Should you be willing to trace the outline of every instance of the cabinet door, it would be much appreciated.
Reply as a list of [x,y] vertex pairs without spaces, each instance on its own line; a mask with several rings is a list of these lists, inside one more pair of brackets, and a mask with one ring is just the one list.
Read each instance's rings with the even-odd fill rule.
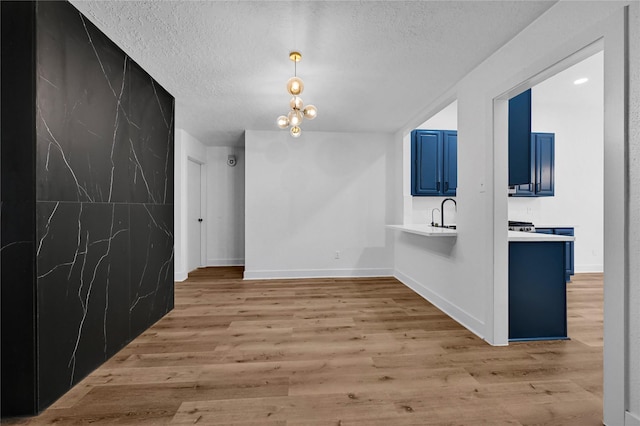
[[531,161],[529,165],[530,183],[526,184],[516,185],[516,192],[513,196],[524,197],[529,197],[536,196],[535,185],[535,156],[536,154],[535,135],[531,133],[530,138],[529,149]]
[[[570,241],[565,243],[565,281],[569,283],[571,275],[574,275],[574,242]],[[574,228],[542,228],[536,227],[536,233],[547,234],[551,234],[569,236],[574,236]]]
[[457,180],[457,131],[443,131],[443,150],[444,154],[443,169],[443,195],[456,196]]
[[532,159],[530,149],[531,121],[531,91],[530,89],[514,97],[509,100],[509,115],[508,119],[509,127],[508,131],[509,185],[512,186],[532,183],[530,170]]
[[441,188],[442,170],[442,132],[425,130],[413,130],[412,135],[412,195],[440,195],[442,190]]
[[535,193],[539,196],[554,196],[554,133],[533,133],[532,137],[535,149]]
[[[566,247],[565,252],[566,258],[565,262],[566,276],[566,282],[570,281],[570,277],[575,274],[574,267],[574,242],[566,242]],[[558,235],[574,236],[574,228],[555,228],[554,233]]]

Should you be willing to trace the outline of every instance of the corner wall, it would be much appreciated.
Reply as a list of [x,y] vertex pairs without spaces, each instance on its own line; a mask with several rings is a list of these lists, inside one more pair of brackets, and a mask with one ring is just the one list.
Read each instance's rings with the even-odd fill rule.
[[[18,364],[2,368],[2,416],[32,414],[45,408],[173,308],[173,106],[174,98],[73,7],[67,2],[29,2],[31,18],[35,25],[35,41],[25,40],[3,30],[2,39],[9,38],[32,56],[36,70],[27,76],[32,81],[17,89],[29,93],[29,86],[35,87],[35,96],[28,99],[35,122],[3,121],[2,182],[14,176],[4,174],[7,170],[24,168],[33,170],[31,186],[24,191],[35,194],[35,203],[29,203],[30,211],[4,210],[5,194],[3,190],[3,221],[21,221],[18,214],[33,218],[31,259],[36,261],[30,276],[13,277],[11,273],[24,271],[21,265],[7,262],[3,231],[2,302],[3,327],[7,319],[13,321],[34,306],[32,326],[21,334],[2,334],[2,356],[17,347],[22,349],[18,355],[35,368],[35,381],[10,375]],[[7,298],[7,289],[33,286],[32,299]],[[35,397],[33,406],[15,405],[26,383],[34,387],[31,392]],[[31,145],[30,158],[5,151],[5,145]],[[2,2],[2,17],[11,17],[16,10],[10,2]],[[13,99],[6,97],[3,86],[2,110],[13,107]],[[11,68],[3,59],[2,75],[25,71]],[[5,139],[5,127],[21,127],[11,138]]]
[[[174,277],[175,281],[183,281],[187,279],[189,271],[187,270],[188,260],[188,250],[189,246],[188,241],[187,218],[188,198],[187,162],[191,158],[206,166],[206,147],[198,140],[183,129],[177,129],[175,141],[176,151],[174,164],[175,170],[175,257],[175,272]],[[206,182],[203,182],[203,194],[206,194]]]
[[393,263],[392,252],[385,225],[392,222],[394,194],[390,193],[390,182],[395,182],[393,135],[319,132],[306,132],[297,140],[284,131],[246,131],[245,250],[245,279],[274,278],[358,276],[376,276],[391,275]]

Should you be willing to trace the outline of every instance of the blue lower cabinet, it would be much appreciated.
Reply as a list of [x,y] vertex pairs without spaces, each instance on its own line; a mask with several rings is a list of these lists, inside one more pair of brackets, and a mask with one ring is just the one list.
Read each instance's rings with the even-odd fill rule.
[[[574,242],[572,241],[570,242],[565,242],[566,247],[565,254],[565,278],[566,282],[570,282],[571,278],[575,273],[574,262],[575,262],[574,251]],[[568,227],[566,228],[536,228],[536,233],[550,234],[568,236],[574,236],[574,227]]]
[[567,339],[567,320],[565,270],[565,242],[509,242],[509,341],[534,340],[548,340]]

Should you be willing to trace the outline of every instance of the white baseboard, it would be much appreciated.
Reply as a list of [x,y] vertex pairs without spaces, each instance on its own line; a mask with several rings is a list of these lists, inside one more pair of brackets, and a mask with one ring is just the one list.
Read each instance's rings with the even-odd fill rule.
[[185,281],[188,277],[188,276],[187,272],[183,271],[175,271],[174,274],[174,281],[179,282]]
[[575,273],[602,273],[604,269],[602,264],[584,264],[578,265],[576,264],[574,268]]
[[269,279],[293,279],[316,278],[337,278],[360,277],[384,277],[393,276],[393,270],[390,268],[369,268],[365,269],[336,269],[332,270],[328,269],[316,270],[272,270],[244,271],[244,280]]
[[484,340],[484,332],[485,324],[462,309],[443,298],[408,276],[400,272],[396,271],[394,277],[445,313],[473,333]]
[[640,426],[640,416],[632,413],[626,410],[625,415],[625,421],[624,426]]
[[229,259],[208,259],[207,261],[207,265],[205,265],[211,267],[226,266],[244,266],[245,260],[244,258],[233,258]]

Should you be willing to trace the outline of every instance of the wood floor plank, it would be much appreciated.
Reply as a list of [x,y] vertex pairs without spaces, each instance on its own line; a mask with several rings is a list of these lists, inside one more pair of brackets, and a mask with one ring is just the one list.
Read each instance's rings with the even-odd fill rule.
[[569,341],[520,342],[504,347],[490,346],[393,278],[370,278],[271,280],[243,281],[241,267],[198,269],[184,282],[175,284],[175,309],[105,363],[39,416],[1,420],[3,425],[78,424],[124,424],[128,425],[193,424],[248,426],[322,426],[515,425],[600,425],[602,416],[602,274],[577,274],[567,286]]

